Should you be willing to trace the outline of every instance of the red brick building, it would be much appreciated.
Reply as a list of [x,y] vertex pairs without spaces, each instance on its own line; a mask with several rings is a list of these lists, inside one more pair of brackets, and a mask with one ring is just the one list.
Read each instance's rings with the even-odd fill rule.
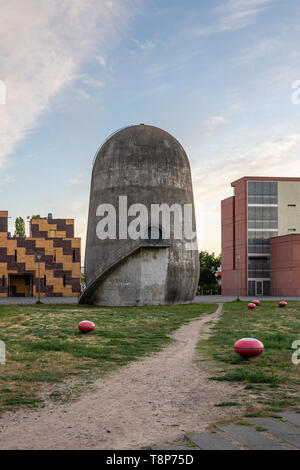
[[264,177],[244,177],[230,184],[234,189],[234,195],[222,201],[221,205],[222,213],[222,295],[239,295],[261,296],[265,295],[294,296],[300,296],[300,178]]

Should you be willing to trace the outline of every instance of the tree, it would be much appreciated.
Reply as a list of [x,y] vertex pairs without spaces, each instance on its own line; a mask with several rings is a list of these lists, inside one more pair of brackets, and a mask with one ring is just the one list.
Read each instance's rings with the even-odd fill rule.
[[215,253],[211,253],[211,254],[206,251],[202,251],[199,253],[200,269],[200,274],[199,285],[201,286],[201,290],[216,290],[218,286],[218,279],[219,281],[218,272],[221,265],[221,255],[215,257]]
[[25,223],[23,218],[21,217],[17,217],[15,221],[15,230],[14,237],[18,238],[27,236],[26,235],[25,232]]
[[41,216],[39,215],[34,215],[30,218],[33,219],[41,219]]

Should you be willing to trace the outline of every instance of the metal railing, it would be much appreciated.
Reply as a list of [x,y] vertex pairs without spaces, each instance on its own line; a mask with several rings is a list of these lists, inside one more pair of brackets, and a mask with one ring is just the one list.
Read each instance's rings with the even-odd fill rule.
[[143,239],[139,239],[136,244],[130,246],[126,245],[120,247],[112,253],[112,252],[107,253],[95,267],[88,273],[85,272],[85,277],[83,285],[82,292],[80,298],[84,296],[91,287],[95,283],[110,269],[123,260],[139,249],[143,247],[147,247],[166,248],[170,246],[170,245],[166,243],[162,243],[148,242]]
[[136,126],[135,124],[131,124],[131,125],[124,126],[108,135],[103,142],[99,147],[96,152],[93,159],[92,164],[92,166],[93,168],[98,154],[100,150],[103,146],[111,137],[124,129],[131,127],[135,127]]

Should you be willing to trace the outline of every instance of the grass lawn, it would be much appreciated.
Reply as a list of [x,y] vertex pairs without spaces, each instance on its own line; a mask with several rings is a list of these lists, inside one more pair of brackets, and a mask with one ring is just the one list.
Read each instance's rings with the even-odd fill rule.
[[[243,384],[245,389],[244,402],[247,401],[247,396],[252,395],[248,405],[249,415],[255,415],[272,413],[296,404],[300,404],[300,365],[294,365],[291,359],[294,351],[291,347],[294,341],[300,339],[300,302],[289,301],[287,308],[279,308],[278,302],[262,301],[255,311],[249,311],[246,302],[236,302],[225,303],[221,319],[213,329],[213,334],[208,340],[200,342],[198,346],[202,352],[206,352],[207,356],[216,360],[220,370],[213,378],[220,381],[228,381]],[[262,341],[265,347],[264,353],[256,358],[248,359],[243,359],[233,351],[233,344],[242,337],[253,337]]]
[[[161,307],[144,307],[102,308],[73,305],[0,306],[0,339],[6,343],[6,365],[0,365],[0,412],[22,406],[32,407],[43,404],[39,394],[41,383],[58,382],[67,377],[75,375],[88,381],[140,357],[160,350],[172,341],[168,335],[183,324],[206,313],[212,313],[217,309],[216,305],[193,304]],[[96,331],[83,336],[77,329],[78,322],[87,319],[96,322]],[[58,399],[65,394],[54,390],[52,394],[53,399]]]

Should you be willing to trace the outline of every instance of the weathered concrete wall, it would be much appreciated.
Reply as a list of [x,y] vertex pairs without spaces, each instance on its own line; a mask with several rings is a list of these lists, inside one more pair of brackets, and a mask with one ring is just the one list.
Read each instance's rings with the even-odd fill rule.
[[114,269],[106,276],[95,291],[93,297],[93,305],[108,306],[113,305],[117,306],[136,305],[159,305],[165,303],[165,291],[169,250],[168,248],[143,248],[132,255]]
[[[96,234],[96,227],[100,217],[95,216],[99,204],[109,203],[118,209],[119,203],[119,196],[128,196],[128,207],[136,203],[144,204],[150,210],[151,204],[167,204],[171,207],[175,202],[181,205],[188,204],[194,205],[193,192],[189,162],[186,153],[176,139],[166,132],[153,126],[139,125],[126,128],[118,132],[106,141],[99,151],[95,160],[92,176],[86,249],[85,268],[87,275],[92,272],[102,258],[104,254],[110,253],[113,259],[115,253],[122,248],[130,250],[137,243],[131,239],[121,240],[99,240]],[[163,284],[164,290],[164,298],[161,303],[188,301],[194,298],[198,284],[199,274],[199,262],[197,250],[191,251],[186,248],[186,240],[174,240],[173,235],[174,227],[172,222],[166,277]],[[111,290],[111,294],[107,294],[112,304],[121,305],[127,300],[120,282],[109,285],[107,280],[104,287],[99,286],[102,300],[106,289]],[[139,284],[138,276],[142,276],[145,283],[144,273],[136,273],[133,265],[129,269],[133,278],[132,286],[127,288],[134,290],[135,283]],[[122,268],[118,267],[116,271],[118,277],[122,280]],[[194,208],[193,210],[193,230],[196,231]],[[149,304],[152,302],[148,293]],[[90,302],[94,302],[92,295]],[[158,302],[154,297],[153,302]]]

